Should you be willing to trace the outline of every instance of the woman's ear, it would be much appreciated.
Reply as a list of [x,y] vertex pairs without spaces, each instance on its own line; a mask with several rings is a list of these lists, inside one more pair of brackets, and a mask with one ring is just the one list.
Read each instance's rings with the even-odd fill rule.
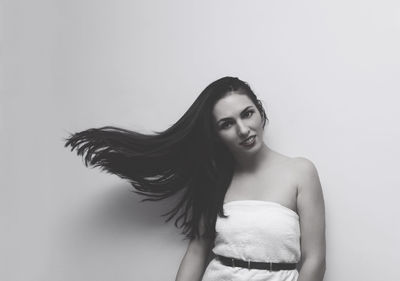
[[269,124],[269,120],[266,116],[264,119],[263,117],[263,123],[264,121],[263,128],[265,131],[265,126]]
[[262,118],[263,122],[263,129],[268,122],[269,124],[269,120],[267,116],[266,115],[265,110],[264,108],[261,100],[257,99],[257,103],[256,106]]

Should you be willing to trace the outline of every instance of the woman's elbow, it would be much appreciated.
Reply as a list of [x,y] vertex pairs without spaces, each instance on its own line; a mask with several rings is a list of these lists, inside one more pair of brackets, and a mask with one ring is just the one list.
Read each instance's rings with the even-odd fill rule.
[[323,256],[323,258],[319,258],[314,260],[313,262],[315,270],[318,272],[320,276],[324,276],[324,275],[326,271],[326,260]]
[[309,257],[304,259],[303,265],[307,265],[307,267],[314,269],[312,270],[318,272],[319,274],[323,276],[325,274],[326,270],[326,258],[324,257]]
[[326,259],[324,258],[322,258],[319,263],[320,263],[319,267],[320,269],[322,274],[324,275],[326,271]]

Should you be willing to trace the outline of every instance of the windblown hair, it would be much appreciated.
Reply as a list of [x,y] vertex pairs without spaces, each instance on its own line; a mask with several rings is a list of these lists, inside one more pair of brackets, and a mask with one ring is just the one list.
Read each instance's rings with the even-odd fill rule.
[[[181,192],[182,194],[175,207],[161,216],[168,216],[166,223],[177,215],[174,225],[181,229],[187,240],[202,236],[215,239],[215,224],[217,216],[226,217],[223,211],[223,202],[225,194],[231,182],[235,163],[233,158],[227,147],[220,140],[216,133],[212,111],[217,101],[231,92],[239,90],[250,98],[256,106],[262,117],[264,128],[267,118],[263,106],[246,82],[234,77],[224,77],[215,81],[205,88],[191,106],[179,120],[167,130],[150,135],[111,126],[90,129],[72,134],[66,140],[65,147],[71,146],[71,151],[77,149],[77,154],[83,156],[85,166],[98,167],[102,170],[128,180],[134,188],[133,192],[146,196],[142,201],[158,201]],[[204,228],[204,233],[200,233],[200,223]]]

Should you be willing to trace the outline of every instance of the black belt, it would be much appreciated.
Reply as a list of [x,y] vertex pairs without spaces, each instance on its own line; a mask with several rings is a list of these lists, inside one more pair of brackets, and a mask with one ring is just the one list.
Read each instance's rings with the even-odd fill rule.
[[297,263],[282,263],[262,262],[248,261],[217,255],[215,256],[220,260],[222,264],[233,267],[241,267],[251,269],[265,269],[271,271],[287,270],[291,270],[296,269],[297,265]]

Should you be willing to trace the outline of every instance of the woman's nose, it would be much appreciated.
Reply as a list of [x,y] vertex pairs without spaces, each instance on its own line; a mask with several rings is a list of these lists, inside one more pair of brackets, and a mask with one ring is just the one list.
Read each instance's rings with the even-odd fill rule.
[[249,129],[242,121],[238,121],[237,124],[237,132],[239,136],[243,137],[248,135],[250,130]]

